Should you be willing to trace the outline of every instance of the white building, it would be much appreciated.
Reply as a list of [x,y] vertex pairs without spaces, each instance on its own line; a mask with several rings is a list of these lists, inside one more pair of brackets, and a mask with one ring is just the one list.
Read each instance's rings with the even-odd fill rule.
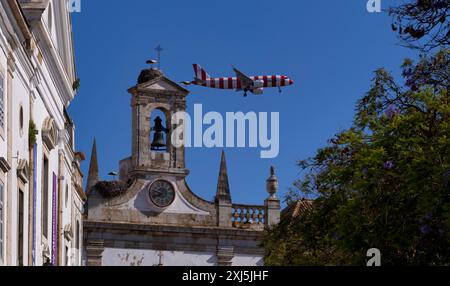
[[75,152],[74,135],[74,126],[66,110],[76,93],[75,88],[77,84],[74,63],[71,20],[65,0],[0,0],[0,265],[42,265],[49,262],[55,265],[81,265],[82,233],[82,218],[85,196],[82,187],[82,176],[79,163],[84,159],[84,154]]

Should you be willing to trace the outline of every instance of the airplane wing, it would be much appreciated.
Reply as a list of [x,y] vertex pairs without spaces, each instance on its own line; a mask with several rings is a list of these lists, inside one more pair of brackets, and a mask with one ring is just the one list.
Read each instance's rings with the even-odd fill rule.
[[242,84],[243,87],[247,88],[253,86],[254,82],[252,79],[237,69],[233,66],[233,69],[236,74],[237,78],[241,80]]

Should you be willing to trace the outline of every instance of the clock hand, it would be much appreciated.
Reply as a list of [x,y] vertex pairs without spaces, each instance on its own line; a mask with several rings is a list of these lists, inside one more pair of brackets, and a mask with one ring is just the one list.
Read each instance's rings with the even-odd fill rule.
[[164,191],[158,190],[154,190],[154,193],[157,194],[161,195],[163,192]]

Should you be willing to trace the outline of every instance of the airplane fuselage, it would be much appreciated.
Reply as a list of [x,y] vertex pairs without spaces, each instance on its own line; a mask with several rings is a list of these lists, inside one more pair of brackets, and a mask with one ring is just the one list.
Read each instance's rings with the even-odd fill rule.
[[282,87],[293,85],[293,81],[286,76],[276,75],[271,76],[255,76],[249,77],[254,81],[254,85],[251,88],[247,87],[243,87],[242,83],[240,79],[236,77],[207,78],[204,80],[195,80],[191,83],[193,84],[206,87],[220,89],[230,89],[241,90],[246,88],[250,90],[259,88]]

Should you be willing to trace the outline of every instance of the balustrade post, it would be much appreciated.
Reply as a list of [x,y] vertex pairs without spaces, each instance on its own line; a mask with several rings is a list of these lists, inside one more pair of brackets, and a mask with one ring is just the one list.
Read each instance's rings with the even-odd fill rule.
[[269,194],[269,197],[265,201],[265,214],[266,216],[265,221],[266,227],[270,228],[276,225],[280,222],[281,208],[281,204],[276,194],[278,190],[279,186],[278,179],[275,174],[275,168],[271,166],[271,176],[267,179],[267,183],[266,187]]

